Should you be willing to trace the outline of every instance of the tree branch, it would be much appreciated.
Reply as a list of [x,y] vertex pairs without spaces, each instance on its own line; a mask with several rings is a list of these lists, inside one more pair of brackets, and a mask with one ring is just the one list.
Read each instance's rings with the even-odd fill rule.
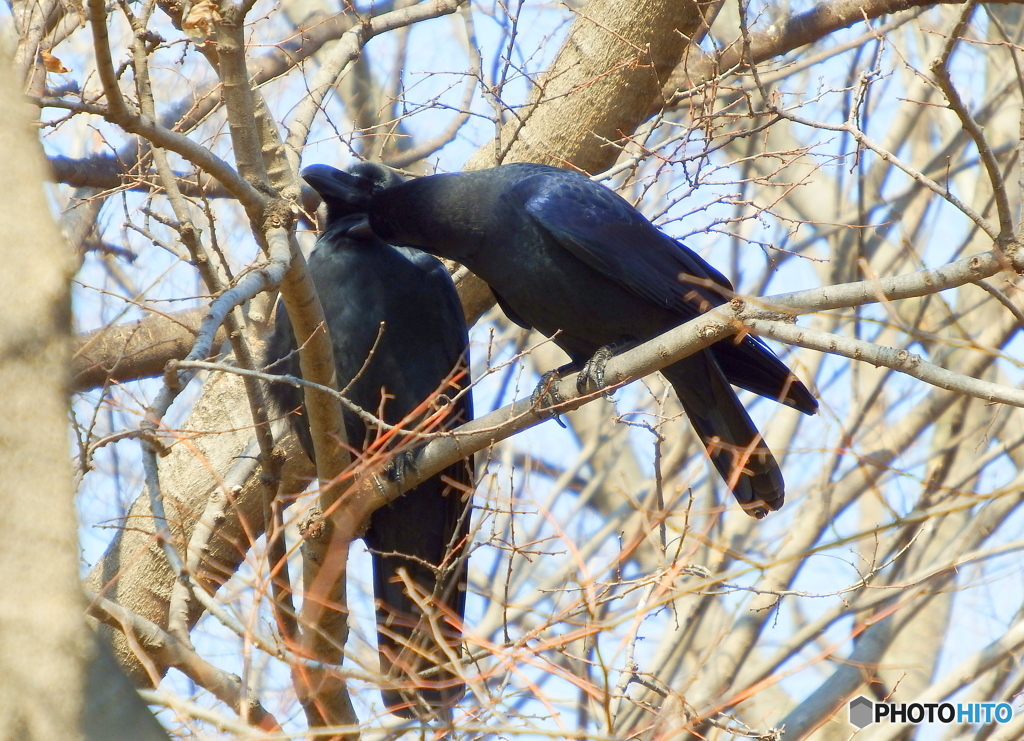
[[289,127],[288,146],[295,151],[301,151],[305,144],[314,118],[320,110],[327,95],[346,68],[359,54],[367,41],[377,35],[397,28],[455,12],[467,0],[430,0],[421,4],[395,10],[372,18],[364,24],[355,27],[345,33],[322,61],[321,66],[308,88],[308,92],[298,105]]
[[[673,71],[664,87],[663,97],[669,107],[677,105],[684,94],[716,78],[746,68],[748,62],[758,63],[774,59],[801,47],[818,41],[838,30],[885,15],[915,8],[946,4],[959,4],[959,0],[830,0],[817,4],[813,9],[797,15],[787,15],[772,22],[768,29],[750,32],[749,56],[745,58],[742,44],[739,38],[716,55],[707,54],[692,45],[682,65]],[[648,118],[664,108],[658,105],[649,109]],[[1007,0],[1007,4],[1015,4],[1019,0]]]
[[993,383],[959,374],[923,360],[920,356],[901,349],[881,346],[875,343],[839,336],[831,333],[799,327],[781,322],[747,318],[744,322],[756,335],[768,337],[783,343],[843,356],[851,359],[893,369],[937,387],[978,398],[986,401],[1024,407],[1024,391],[1000,384]]

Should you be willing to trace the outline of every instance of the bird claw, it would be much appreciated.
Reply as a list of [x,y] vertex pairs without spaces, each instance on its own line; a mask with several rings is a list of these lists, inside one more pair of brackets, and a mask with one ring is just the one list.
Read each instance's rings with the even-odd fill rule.
[[538,384],[531,395],[531,403],[533,407],[539,409],[558,405],[566,401],[557,392],[556,385],[561,376],[560,368],[543,374]]
[[594,392],[600,391],[606,398],[611,398],[613,392],[604,390],[605,386],[605,368],[607,361],[614,356],[613,346],[607,345],[598,349],[595,353],[585,364],[577,376],[577,391],[581,394],[585,394],[591,391],[591,384]]
[[[556,406],[567,401],[557,393],[556,385],[562,374],[562,369],[556,369],[543,374],[538,384],[531,395],[531,407],[537,410],[541,410]],[[551,415],[562,428],[567,427],[558,414],[555,413]]]
[[741,503],[741,506],[744,511],[758,520],[764,519],[772,509],[777,509],[777,507],[771,508],[761,499],[759,498],[751,502]]
[[384,474],[389,481],[396,484],[401,485],[404,479],[411,473],[415,472],[416,468],[415,461],[416,456],[414,451],[405,451],[395,455],[385,469]]

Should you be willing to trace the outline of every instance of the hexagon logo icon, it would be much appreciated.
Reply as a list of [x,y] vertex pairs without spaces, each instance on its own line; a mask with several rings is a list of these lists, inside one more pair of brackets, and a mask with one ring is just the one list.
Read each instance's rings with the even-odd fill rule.
[[858,696],[849,703],[849,719],[851,724],[861,729],[873,723],[873,702],[864,696]]

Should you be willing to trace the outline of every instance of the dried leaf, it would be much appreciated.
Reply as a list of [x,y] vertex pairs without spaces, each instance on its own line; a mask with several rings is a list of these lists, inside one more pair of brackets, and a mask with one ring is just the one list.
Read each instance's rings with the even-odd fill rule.
[[44,63],[46,71],[52,73],[69,73],[71,70],[63,66],[61,60],[45,50],[41,50],[40,55]]
[[214,32],[216,24],[220,23],[221,19],[217,3],[212,0],[200,0],[191,8],[182,24],[182,28],[188,38],[197,44],[205,42]]

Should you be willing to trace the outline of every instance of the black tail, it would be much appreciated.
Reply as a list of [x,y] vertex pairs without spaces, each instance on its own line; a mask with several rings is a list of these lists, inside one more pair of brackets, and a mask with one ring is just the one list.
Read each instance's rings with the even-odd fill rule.
[[784,502],[784,482],[780,468],[722,371],[714,355],[704,350],[661,370],[673,386],[692,425],[707,449],[713,463],[744,510],[758,518],[765,516],[769,510],[778,510]]
[[[458,463],[413,489],[395,501],[374,512],[365,539],[372,553],[381,673],[398,688],[381,690],[387,710],[403,717],[435,715],[456,704],[466,689],[453,673],[435,669],[461,656],[461,631],[452,622],[453,615],[460,624],[464,614],[466,591],[465,551],[468,546],[472,475],[471,460]],[[415,585],[416,599],[411,596],[405,580]]]
[[796,409],[811,416],[817,412],[818,402],[807,388],[777,356],[758,338],[748,335],[737,343],[733,337],[713,344],[710,349],[729,383],[774,400]]

